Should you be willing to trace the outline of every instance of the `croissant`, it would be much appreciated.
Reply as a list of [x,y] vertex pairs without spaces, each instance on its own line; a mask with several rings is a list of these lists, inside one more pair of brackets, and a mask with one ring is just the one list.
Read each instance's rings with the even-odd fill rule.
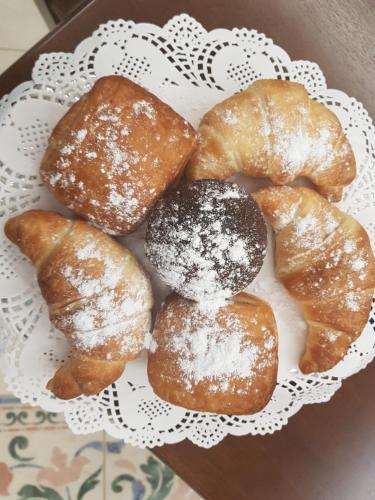
[[332,201],[340,201],[343,188],[353,180],[356,174],[355,160],[352,149],[336,115],[320,103],[309,98],[308,93],[302,85],[294,82],[278,80],[258,80],[243,91],[218,104],[205,114],[201,122],[198,133],[198,147],[190,162],[186,172],[188,179],[193,180],[204,178],[225,179],[237,173],[258,177],[267,177],[276,185],[288,184],[298,176],[306,176],[314,183],[321,194]]
[[368,236],[364,228],[354,219],[329,203],[316,192],[307,188],[271,187],[253,193],[254,197],[276,233],[276,267],[278,276],[290,294],[299,304],[308,326],[307,346],[300,362],[300,368],[303,373],[320,372],[328,370],[337,364],[346,354],[351,344],[361,333],[368,319],[375,285],[375,261]]
[[47,386],[58,398],[69,399],[82,395],[96,394],[120,377],[127,361],[137,356],[144,346],[144,337],[149,331],[152,302],[151,286],[148,279],[131,253],[110,237],[81,220],[69,220],[54,212],[38,210],[31,210],[8,220],[5,226],[5,234],[36,265],[41,293],[48,304],[50,320],[70,341],[72,348],[71,358],[57,372]]

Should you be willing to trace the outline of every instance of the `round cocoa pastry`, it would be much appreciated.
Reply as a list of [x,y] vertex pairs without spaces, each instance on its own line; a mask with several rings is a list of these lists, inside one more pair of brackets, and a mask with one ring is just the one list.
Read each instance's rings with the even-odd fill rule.
[[199,301],[223,301],[244,289],[251,283],[261,268],[266,253],[267,235],[266,226],[262,215],[254,199],[243,189],[232,183],[213,180],[201,180],[182,185],[170,192],[168,196],[158,202],[149,216],[146,237],[146,254],[164,281],[173,289],[185,297]]
[[226,414],[250,414],[258,412],[268,403],[276,386],[278,362],[278,340],[276,323],[271,307],[265,302],[254,296],[242,292],[214,311],[202,309],[198,303],[173,294],[167,298],[157,316],[153,333],[148,362],[148,374],[150,383],[157,395],[168,402],[196,411],[204,411]]

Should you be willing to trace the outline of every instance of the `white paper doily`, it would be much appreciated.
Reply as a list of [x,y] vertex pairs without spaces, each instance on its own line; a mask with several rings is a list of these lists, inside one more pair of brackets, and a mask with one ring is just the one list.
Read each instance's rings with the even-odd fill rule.
[[[127,76],[152,91],[195,125],[212,105],[260,78],[283,78],[303,83],[311,95],[337,113],[354,149],[358,167],[357,179],[345,192],[342,208],[356,217],[366,228],[373,242],[375,238],[375,181],[374,158],[375,131],[367,112],[360,103],[337,90],[327,89],[324,77],[317,64],[306,61],[291,61],[286,52],[256,30],[241,29],[205,31],[199,23],[185,14],[172,19],[163,27],[120,20],[108,22],[79,44],[74,53],[54,53],[42,55],[34,66],[31,81],[22,84],[0,101],[0,193],[2,198],[0,243],[1,363],[9,389],[26,403],[37,404],[49,411],[63,411],[70,428],[77,433],[89,433],[104,429],[114,436],[141,447],[172,443],[188,438],[199,446],[210,447],[228,435],[265,434],[279,430],[304,404],[328,401],[341,384],[341,380],[365,367],[375,356],[374,311],[363,333],[342,362],[329,372],[315,376],[304,376],[297,369],[299,356],[303,346],[305,326],[298,311],[274,276],[271,247],[260,278],[249,288],[272,304],[278,324],[280,339],[278,384],[272,399],[264,410],[254,416],[236,417],[191,412],[165,403],[154,395],[147,381],[145,356],[129,364],[118,382],[95,397],[82,397],[66,402],[55,399],[45,388],[47,381],[68,355],[68,348],[64,337],[49,324],[46,306],[41,298],[32,266],[4,236],[2,230],[5,220],[15,213],[34,207],[61,209],[41,185],[38,173],[39,163],[52,128],[72,103],[101,76],[114,73]],[[124,239],[128,246],[142,258],[141,231]],[[166,293],[156,285],[158,300]]]

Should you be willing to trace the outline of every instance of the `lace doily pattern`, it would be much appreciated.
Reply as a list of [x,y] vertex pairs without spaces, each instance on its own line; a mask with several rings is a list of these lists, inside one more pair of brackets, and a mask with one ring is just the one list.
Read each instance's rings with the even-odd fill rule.
[[[375,132],[370,118],[361,104],[339,91],[328,89],[323,75],[317,64],[306,61],[291,61],[286,52],[264,35],[254,30],[240,29],[207,31],[196,21],[185,14],[172,19],[163,27],[121,20],[111,21],[99,27],[91,36],[80,43],[73,54],[55,53],[42,55],[34,66],[31,80],[20,85],[0,101],[0,193],[2,202],[0,213],[1,233],[7,217],[30,208],[61,209],[41,185],[37,170],[50,133],[61,116],[101,75],[116,74],[127,76],[153,92],[196,125],[203,113],[218,101],[244,88],[258,78],[287,79],[303,83],[312,97],[324,103],[337,114],[354,148],[358,167],[358,178],[346,191],[341,207],[356,217],[368,229],[371,239],[375,242],[375,224],[372,216],[375,208]],[[118,382],[95,397],[81,397],[71,401],[62,401],[55,398],[45,388],[46,382],[69,355],[68,345],[63,335],[52,327],[48,320],[47,309],[41,297],[32,266],[2,235],[0,239],[0,332],[1,366],[10,389],[26,403],[38,404],[48,411],[63,412],[71,429],[79,434],[103,430],[134,445],[150,447],[179,441],[186,438],[203,447],[213,446],[227,435],[264,434],[278,430],[305,404],[328,401],[345,378],[365,367],[375,356],[374,311],[366,328],[343,361],[324,375],[304,376],[296,369],[279,378],[273,398],[264,410],[255,415],[240,417],[195,413],[168,404],[156,397],[148,384],[145,356],[129,364],[124,374]]]

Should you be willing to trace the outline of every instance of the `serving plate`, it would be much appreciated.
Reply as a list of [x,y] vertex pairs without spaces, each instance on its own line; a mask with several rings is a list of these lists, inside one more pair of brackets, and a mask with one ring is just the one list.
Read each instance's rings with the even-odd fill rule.
[[[284,50],[256,30],[239,29],[206,31],[195,19],[183,14],[172,19],[163,27],[118,20],[101,25],[90,37],[82,41],[73,53],[52,53],[41,55],[34,67],[31,80],[18,86],[0,101],[0,194],[1,198],[0,269],[0,364],[10,390],[24,402],[39,405],[47,411],[62,412],[73,433],[88,433],[103,430],[134,445],[151,447],[188,438],[201,447],[212,447],[227,435],[264,434],[279,430],[304,404],[321,403],[330,399],[345,378],[364,368],[375,357],[375,315],[372,311],[368,324],[343,361],[325,374],[303,375],[298,368],[298,360],[304,346],[306,327],[298,309],[274,275],[271,232],[266,260],[261,272],[247,290],[270,302],[277,320],[280,337],[278,383],[272,399],[264,410],[254,415],[237,417],[191,412],[160,400],[153,392],[147,380],[146,355],[129,363],[121,379],[96,396],[61,402],[45,389],[46,383],[70,353],[65,337],[49,323],[47,309],[36,282],[35,269],[3,235],[2,229],[7,217],[30,208],[54,209],[68,214],[42,187],[38,173],[39,164],[52,129],[71,104],[92,86],[98,77],[110,74],[124,75],[149,89],[196,126],[204,113],[213,105],[245,87],[258,78],[275,78],[292,80],[304,84],[311,97],[323,103],[336,113],[354,149],[358,170],[357,179],[347,188],[339,207],[354,216],[368,231],[371,241],[375,242],[375,132],[372,122],[362,104],[338,90],[328,89],[323,75],[317,64],[307,61],[292,61]],[[169,291],[158,279],[143,253],[144,226],[135,233],[121,239],[142,261],[152,277],[157,306]],[[250,190],[256,186],[251,180],[238,179]]]

